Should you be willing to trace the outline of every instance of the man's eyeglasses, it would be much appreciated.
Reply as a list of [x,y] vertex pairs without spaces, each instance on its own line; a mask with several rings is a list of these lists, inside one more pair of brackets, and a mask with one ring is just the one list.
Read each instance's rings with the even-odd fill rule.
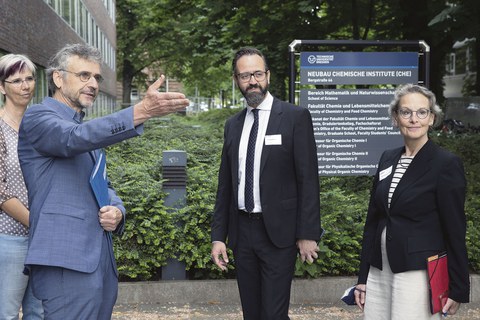
[[14,86],[19,87],[25,82],[29,85],[31,85],[34,81],[35,83],[35,77],[31,76],[29,76],[23,79],[17,78],[18,79],[8,80],[4,80],[5,83],[8,83]]
[[94,77],[98,84],[104,81],[104,78],[99,74],[92,74],[91,72],[83,71],[76,73],[78,72],[72,72],[64,69],[60,69],[58,70],[73,74],[79,78],[82,82],[87,82],[92,78],[90,77]]
[[413,111],[407,108],[401,108],[397,110],[397,114],[401,116],[402,118],[406,119],[410,119],[414,113],[416,114],[417,118],[422,119],[423,119],[427,118],[431,111],[430,110],[425,108],[421,108],[416,111]]
[[252,76],[256,79],[255,80],[259,82],[265,80],[268,70],[264,71],[256,71],[252,73],[248,72],[236,74],[237,78],[238,79],[242,82],[249,82]]

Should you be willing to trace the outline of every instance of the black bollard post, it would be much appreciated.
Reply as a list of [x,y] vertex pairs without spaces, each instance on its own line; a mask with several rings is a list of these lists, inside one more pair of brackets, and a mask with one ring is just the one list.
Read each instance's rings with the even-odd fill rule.
[[[186,204],[186,172],[187,156],[185,151],[175,150],[169,150],[167,151],[163,151],[163,179],[165,180],[163,184],[163,191],[167,194],[165,200],[165,205],[171,208],[178,209],[184,207]],[[185,263],[173,258],[169,258],[166,265],[162,268],[162,280],[186,280],[186,272]]]

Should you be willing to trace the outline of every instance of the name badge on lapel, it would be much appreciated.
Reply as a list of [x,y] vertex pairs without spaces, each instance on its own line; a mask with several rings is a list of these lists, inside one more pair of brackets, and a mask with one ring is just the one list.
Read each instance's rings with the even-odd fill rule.
[[379,181],[383,180],[384,179],[389,176],[392,172],[392,166],[389,167],[381,171],[380,172],[379,177]]
[[265,138],[265,145],[282,145],[282,138],[281,134],[276,134],[274,135],[266,135]]

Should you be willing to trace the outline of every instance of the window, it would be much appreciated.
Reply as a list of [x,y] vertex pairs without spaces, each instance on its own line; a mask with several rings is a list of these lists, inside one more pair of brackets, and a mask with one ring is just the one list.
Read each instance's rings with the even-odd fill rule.
[[454,75],[455,73],[455,53],[450,53],[446,66],[446,71],[447,75]]
[[[116,56],[115,51],[108,39],[95,22],[94,18],[87,9],[81,0],[44,0],[58,15],[64,19],[86,43],[98,48],[102,52],[105,63],[114,71],[116,66],[115,62]],[[111,19],[115,24],[115,5],[114,0],[102,0],[103,3]]]
[[456,51],[455,56],[455,74],[465,74],[467,71],[467,47],[465,46],[460,48],[459,47]]

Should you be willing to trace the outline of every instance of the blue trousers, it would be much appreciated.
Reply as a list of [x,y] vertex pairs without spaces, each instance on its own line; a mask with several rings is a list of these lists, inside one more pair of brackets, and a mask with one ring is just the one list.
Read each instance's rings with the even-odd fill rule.
[[16,236],[0,234],[0,319],[5,320],[18,320],[20,308],[22,306],[23,320],[38,320],[43,319],[43,311],[41,301],[37,299],[33,296],[28,276],[23,274],[25,257],[27,252],[28,244],[28,237]]
[[110,236],[106,232],[102,244],[101,257],[99,265],[93,273],[85,273],[60,267],[35,265],[31,266],[31,275],[33,292],[35,296],[42,300],[45,313],[45,320],[63,320],[67,319],[84,320],[110,320],[112,315],[114,305],[116,301],[118,289],[118,280],[115,269],[112,244]]

